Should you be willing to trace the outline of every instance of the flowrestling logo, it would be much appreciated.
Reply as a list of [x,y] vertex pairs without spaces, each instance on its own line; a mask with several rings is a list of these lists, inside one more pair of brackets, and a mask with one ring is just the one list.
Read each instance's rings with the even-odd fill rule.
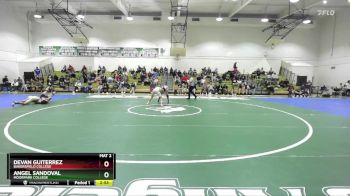
[[[181,187],[177,179],[138,179],[129,183],[123,192],[119,187],[78,187],[56,186],[45,186],[41,187],[33,186],[0,186],[0,195],[21,196],[75,196],[79,195],[110,196],[146,196],[150,195],[155,196],[270,196],[268,188],[264,187],[248,187],[244,188],[238,187],[212,187],[214,188],[206,187]],[[336,187],[325,187],[316,195],[335,196],[350,196],[350,187]],[[284,196],[307,196],[307,190],[303,187],[280,187],[282,193],[277,196],[281,196],[284,191]]]
[[142,116],[163,117],[182,117],[196,115],[201,113],[202,109],[195,106],[185,105],[174,104],[170,104],[165,106],[155,105],[139,105],[128,108],[128,113],[129,113]]
[[166,113],[179,112],[187,110],[183,107],[175,107],[169,106],[166,106],[162,107],[149,107],[145,109],[155,111],[162,113]]

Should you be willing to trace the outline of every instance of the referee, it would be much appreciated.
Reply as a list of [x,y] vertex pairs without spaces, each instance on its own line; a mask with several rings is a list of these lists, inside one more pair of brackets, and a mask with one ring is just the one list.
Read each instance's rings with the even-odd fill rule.
[[186,99],[190,99],[190,98],[191,93],[195,98],[196,99],[197,97],[195,93],[196,86],[195,79],[194,81],[193,77],[191,77],[188,82],[189,88],[188,94],[188,98]]

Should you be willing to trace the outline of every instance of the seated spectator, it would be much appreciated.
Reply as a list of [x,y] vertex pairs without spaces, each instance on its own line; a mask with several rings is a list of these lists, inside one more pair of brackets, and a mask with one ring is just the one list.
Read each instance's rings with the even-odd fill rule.
[[262,73],[261,72],[260,68],[257,69],[257,70],[252,73],[255,73],[256,74],[258,78],[259,78]]
[[309,89],[306,84],[304,85],[302,85],[301,88],[301,93],[302,97],[308,97],[310,93],[309,94]]
[[293,95],[294,91],[294,86],[293,85],[289,85],[288,88],[288,97],[290,97],[290,99]]
[[30,81],[29,80],[25,81],[25,82],[22,86],[21,91],[23,92],[27,92],[30,88]]
[[271,81],[266,81],[266,89],[269,95],[274,94],[275,89],[274,86]]
[[149,78],[147,77],[146,77],[143,82],[143,85],[150,86],[151,82]]
[[81,71],[81,73],[87,73],[87,69],[85,65],[83,65],[83,67]]
[[[73,73],[75,75],[75,70],[73,66],[71,65],[70,64],[67,70],[68,74],[72,77],[73,77]],[[76,76],[74,76],[74,77],[75,77]]]
[[289,86],[289,81],[287,80],[283,80],[285,81],[280,81],[279,85],[281,88],[285,88]]
[[11,91],[17,91],[18,89],[18,84],[17,79],[13,79],[15,80],[11,83]]
[[11,85],[11,84],[8,79],[8,77],[6,74],[2,80],[2,90],[5,91],[5,88],[9,93]]
[[344,84],[344,88],[345,94],[346,96],[350,96],[350,80],[349,80]]
[[64,89],[65,87],[65,79],[62,74],[61,77],[59,79],[59,87]]
[[82,85],[81,81],[79,80],[78,79],[75,83],[74,88],[74,92],[78,92],[81,91]]
[[272,76],[272,80],[277,81],[278,79],[278,75],[275,73],[274,73],[270,76]]
[[34,86],[35,86],[35,90],[38,91],[42,91],[44,88],[44,82],[43,78],[37,78],[33,81],[34,83],[33,87]]
[[50,75],[52,74],[49,74],[47,80],[47,86],[51,86],[49,87],[53,86],[54,82],[54,80],[52,76]]
[[74,68],[70,63],[67,70],[69,72],[75,72],[75,69]]
[[95,81],[91,80],[88,80],[88,83],[85,89],[85,93],[86,92],[90,94],[92,92],[93,86],[93,82]]
[[97,71],[97,75],[101,75],[102,73],[102,68],[99,64]]
[[272,69],[271,67],[269,71],[267,74],[268,75],[272,75],[276,73],[272,70]]
[[256,87],[255,84],[251,83],[249,86],[250,92],[251,95],[255,95],[255,91]]
[[113,83],[114,79],[110,76],[107,78],[107,83],[109,84]]
[[127,72],[127,66],[126,68],[125,64],[122,70],[123,72]]
[[209,95],[214,94],[215,94],[214,85],[213,87],[212,83],[209,83],[208,85],[208,89]]
[[238,85],[238,90],[237,94],[241,95],[242,93],[243,95],[243,89],[244,91],[243,86],[243,82],[239,80],[237,81]]
[[89,76],[90,77],[90,80],[95,80],[96,76],[96,73],[92,72],[91,71],[90,76],[89,75],[88,74],[88,79],[89,81]]
[[139,64],[136,71],[136,73],[141,73],[142,69]]
[[297,97],[301,97],[302,96],[302,92],[299,90],[294,90],[294,96]]
[[58,81],[58,76],[55,74],[53,77],[54,82]]
[[16,90],[18,91],[22,90],[23,82],[23,81],[20,76],[19,78],[18,76],[17,81],[18,85]]
[[62,73],[67,73],[67,69],[65,64],[64,66],[61,70]]
[[70,80],[69,75],[66,75],[64,80],[65,86],[68,90],[69,87],[70,85]]
[[325,85],[321,87],[321,96],[324,97],[331,97],[331,93],[329,89],[328,89]]
[[190,78],[186,75],[185,75],[181,77],[181,83],[187,83],[187,82],[189,79]]

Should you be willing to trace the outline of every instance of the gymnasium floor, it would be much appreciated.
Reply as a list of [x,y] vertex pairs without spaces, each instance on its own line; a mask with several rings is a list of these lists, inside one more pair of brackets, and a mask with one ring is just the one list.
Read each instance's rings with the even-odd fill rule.
[[307,195],[322,195],[322,188],[329,186],[350,186],[350,181],[350,99],[292,98],[267,97],[203,98],[195,100],[187,100],[180,97],[171,99],[171,106],[160,109],[153,99],[153,105],[145,105],[147,101],[146,96],[124,98],[108,96],[58,95],[50,105],[33,105],[10,108],[10,100],[26,97],[23,95],[3,95],[1,96],[0,122],[3,132],[0,137],[0,184],[6,184],[6,152],[115,152],[117,156],[117,177],[115,185],[122,189],[130,182],[139,178],[177,178],[182,187],[266,187],[270,195],[287,195],[279,187],[305,187]]

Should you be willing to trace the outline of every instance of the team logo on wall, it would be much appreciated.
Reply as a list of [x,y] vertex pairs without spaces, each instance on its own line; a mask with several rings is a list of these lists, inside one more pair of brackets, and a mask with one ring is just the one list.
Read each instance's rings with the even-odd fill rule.
[[201,108],[195,107],[196,106],[182,105],[173,104],[162,106],[161,106],[157,104],[155,105],[141,105],[135,106],[128,108],[128,112],[132,114],[144,116],[149,116],[168,117],[178,117],[196,115],[202,112]]

